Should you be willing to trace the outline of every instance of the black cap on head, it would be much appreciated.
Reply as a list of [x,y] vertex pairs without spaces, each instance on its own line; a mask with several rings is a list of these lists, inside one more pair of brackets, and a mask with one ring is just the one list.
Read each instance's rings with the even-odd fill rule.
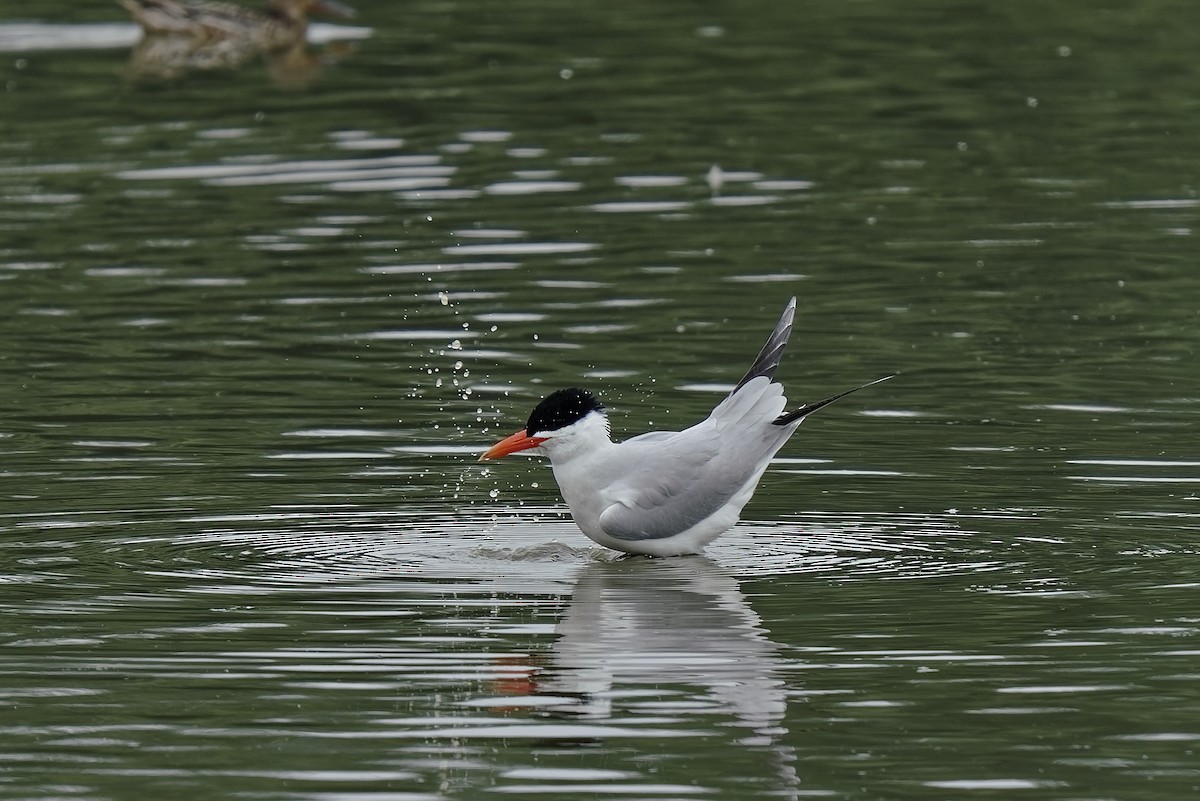
[[546,397],[533,409],[525,428],[526,432],[531,435],[541,432],[555,431],[577,422],[591,412],[602,412],[604,408],[597,398],[583,389],[573,387],[555,391]]

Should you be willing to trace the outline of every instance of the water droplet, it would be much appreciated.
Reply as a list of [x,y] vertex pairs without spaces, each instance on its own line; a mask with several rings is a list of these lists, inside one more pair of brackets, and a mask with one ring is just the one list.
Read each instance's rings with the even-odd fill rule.
[[719,195],[725,181],[725,177],[723,172],[719,165],[714,164],[710,167],[705,176],[705,179],[714,197]]
[[489,491],[489,497],[493,499],[498,498],[499,494],[499,490],[494,488]]

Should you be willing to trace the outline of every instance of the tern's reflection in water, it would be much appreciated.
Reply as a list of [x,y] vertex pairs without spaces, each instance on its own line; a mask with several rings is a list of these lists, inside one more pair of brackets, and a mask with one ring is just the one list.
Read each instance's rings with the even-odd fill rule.
[[[771,754],[772,772],[782,780],[785,795],[795,791],[793,749],[781,743],[786,705],[785,683],[779,673],[782,660],[755,612],[749,606],[736,580],[707,558],[698,556],[655,560],[638,558],[589,565],[582,570],[550,651],[550,664],[538,678],[537,694],[564,699],[550,710],[590,718],[608,718],[617,704],[638,690],[654,690],[652,695],[634,697],[638,710],[655,714],[731,715],[734,725],[746,731],[734,741],[739,745],[761,748]],[[686,701],[671,697],[673,692],[688,693]]]

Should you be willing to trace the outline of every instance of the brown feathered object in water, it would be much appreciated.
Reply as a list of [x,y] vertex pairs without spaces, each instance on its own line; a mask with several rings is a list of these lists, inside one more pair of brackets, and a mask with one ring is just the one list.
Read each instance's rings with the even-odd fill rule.
[[306,38],[309,12],[347,18],[354,17],[355,10],[335,0],[267,0],[265,9],[260,11],[229,3],[206,0],[118,0],[149,35],[184,36],[205,40],[237,40],[262,51],[269,51],[292,46]]

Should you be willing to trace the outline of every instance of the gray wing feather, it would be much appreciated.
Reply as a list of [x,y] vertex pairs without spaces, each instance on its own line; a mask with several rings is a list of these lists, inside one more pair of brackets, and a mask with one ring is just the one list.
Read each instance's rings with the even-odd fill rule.
[[623,442],[636,466],[613,492],[613,501],[599,516],[600,525],[609,536],[630,540],[662,539],[690,529],[726,505],[750,484],[756,483],[766,465],[795,428],[771,425],[787,408],[780,386],[772,382],[791,334],[797,302],[792,296],[755,361],[730,394],[714,410],[707,420],[680,433],[650,433]]
[[780,387],[761,376],[719,405],[708,419],[684,431],[670,434],[643,435],[621,444],[630,448],[629,459],[635,466],[612,491],[612,503],[599,515],[600,526],[611,536],[632,541],[670,537],[693,527],[726,505],[749,484],[756,483],[767,463],[791,433],[791,429],[770,425],[787,404]]
[[762,376],[772,379],[779,365],[791,334],[798,300],[793,296],[787,304],[775,328],[760,351],[754,362],[730,394],[731,397],[747,383],[754,378]]
[[621,443],[634,467],[619,478],[612,489],[608,506],[599,514],[600,527],[611,537],[628,540],[647,540],[669,537],[692,528],[740,496],[744,504],[768,463],[808,414],[856,390],[851,390],[786,413],[787,402],[780,385],[772,381],[790,337],[796,310],[796,297],[792,297],[755,361],[731,393],[721,401],[706,420],[680,433],[657,432],[643,435]]
[[[742,482],[717,481],[711,466],[719,455],[719,449],[712,447],[681,449],[678,441],[670,443],[656,437],[655,450],[647,452],[613,496],[617,499],[601,513],[599,521],[605,532],[618,539],[642,540],[668,537],[690,528],[720,509],[741,487]],[[680,438],[689,432],[680,432],[673,437]]]

